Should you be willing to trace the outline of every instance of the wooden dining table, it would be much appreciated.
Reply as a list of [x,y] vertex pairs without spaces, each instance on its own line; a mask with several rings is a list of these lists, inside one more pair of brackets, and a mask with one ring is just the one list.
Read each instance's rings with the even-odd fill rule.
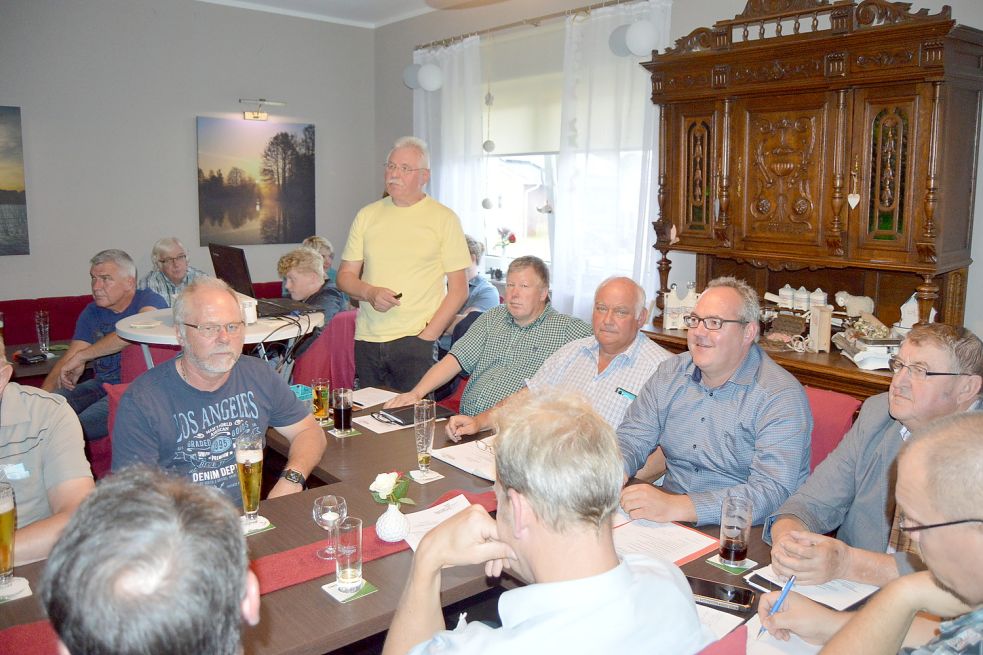
[[[256,627],[244,627],[243,640],[246,655],[317,655],[328,653],[385,631],[389,627],[410,569],[413,554],[409,549],[363,563],[363,577],[378,587],[378,591],[344,604],[335,600],[320,587],[335,580],[333,573],[265,594],[261,598],[261,620]],[[313,500],[328,493],[346,498],[349,516],[362,518],[366,527],[372,526],[387,506],[376,503],[367,489],[378,473],[396,470],[406,472],[416,468],[416,453],[412,426],[380,435],[355,424],[362,434],[340,439],[327,434],[327,449],[312,475],[329,484],[299,493],[260,502],[260,514],[269,519],[275,528],[250,536],[247,541],[251,560],[326,540],[326,533],[312,521]],[[445,478],[423,485],[411,481],[408,494],[417,504],[417,508],[426,508],[453,489],[478,494],[491,490],[493,484],[434,458],[431,467]],[[448,568],[442,573],[441,600],[443,607],[482,595],[501,585],[508,589],[522,583],[511,578],[486,579],[482,565]],[[36,595],[0,605],[0,629],[40,620],[45,616]],[[686,574],[732,584],[744,584],[743,579],[707,565],[702,557],[683,566]],[[770,561],[768,547],[760,541],[760,527],[753,529],[749,556],[764,565]],[[36,593],[44,561],[17,567],[14,574],[28,579]],[[290,444],[272,429],[268,434],[268,447],[285,454]],[[444,421],[438,422],[434,448],[450,445],[443,432]],[[705,533],[716,536],[716,526],[706,526]]]

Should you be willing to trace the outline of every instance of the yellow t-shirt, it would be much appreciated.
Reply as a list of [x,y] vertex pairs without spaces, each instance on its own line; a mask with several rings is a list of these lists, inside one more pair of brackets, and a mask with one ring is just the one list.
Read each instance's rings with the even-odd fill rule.
[[471,262],[459,219],[453,211],[426,195],[422,200],[409,207],[397,207],[388,197],[370,204],[359,211],[352,225],[342,256],[343,261],[363,261],[362,280],[372,285],[386,287],[402,295],[400,305],[385,312],[375,311],[367,301],[360,304],[356,325],[355,339],[372,342],[385,342],[417,334],[425,328],[446,294],[445,274],[467,268]]

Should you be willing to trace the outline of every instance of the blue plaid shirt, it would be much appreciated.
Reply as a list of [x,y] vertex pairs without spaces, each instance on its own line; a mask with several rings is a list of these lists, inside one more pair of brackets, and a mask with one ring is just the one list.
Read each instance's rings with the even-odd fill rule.
[[795,378],[772,360],[754,343],[741,365],[728,381],[716,388],[706,387],[688,351],[669,359],[658,368],[629,409],[618,431],[627,475],[633,475],[657,446],[661,445],[667,459],[667,470],[662,489],[672,493],[688,494],[695,507],[698,525],[719,523],[722,499],[728,494],[748,497],[753,505],[754,525],[763,522],[805,481],[809,473],[812,416],[804,390]]

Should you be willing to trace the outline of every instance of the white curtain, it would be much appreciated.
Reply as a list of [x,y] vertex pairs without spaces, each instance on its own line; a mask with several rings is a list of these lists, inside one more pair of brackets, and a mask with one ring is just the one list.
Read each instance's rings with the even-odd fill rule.
[[429,92],[418,89],[414,91],[414,134],[428,142],[431,152],[431,179],[429,189],[430,195],[456,212],[461,219],[464,231],[480,239],[484,229],[481,213],[481,197],[482,118],[483,98],[479,38],[475,36],[447,47],[434,50],[419,50],[414,52],[414,64],[434,64],[442,70],[443,84],[437,91]]
[[567,18],[564,60],[564,89],[561,116],[561,139],[552,250],[553,302],[557,310],[589,320],[592,311],[593,293],[600,281],[612,275],[626,275],[638,281],[651,295],[656,287],[653,260],[654,231],[651,226],[657,207],[653,202],[656,172],[652,163],[657,149],[657,111],[650,101],[651,90],[649,74],[638,63],[644,60],[636,56],[616,57],[608,44],[611,33],[619,26],[643,19],[651,21],[659,34],[654,48],[661,50],[669,45],[671,0],[652,0],[636,4],[607,7]]

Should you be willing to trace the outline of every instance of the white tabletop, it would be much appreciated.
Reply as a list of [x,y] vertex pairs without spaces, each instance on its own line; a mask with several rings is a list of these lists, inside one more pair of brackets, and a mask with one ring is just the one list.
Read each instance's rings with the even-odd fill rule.
[[[124,339],[137,343],[174,345],[178,344],[173,322],[173,310],[168,308],[139,313],[120,320],[116,325],[117,334]],[[316,312],[310,314],[289,317],[263,318],[245,328],[245,343],[249,344],[290,339],[310,332],[323,325],[324,320],[323,313]]]

